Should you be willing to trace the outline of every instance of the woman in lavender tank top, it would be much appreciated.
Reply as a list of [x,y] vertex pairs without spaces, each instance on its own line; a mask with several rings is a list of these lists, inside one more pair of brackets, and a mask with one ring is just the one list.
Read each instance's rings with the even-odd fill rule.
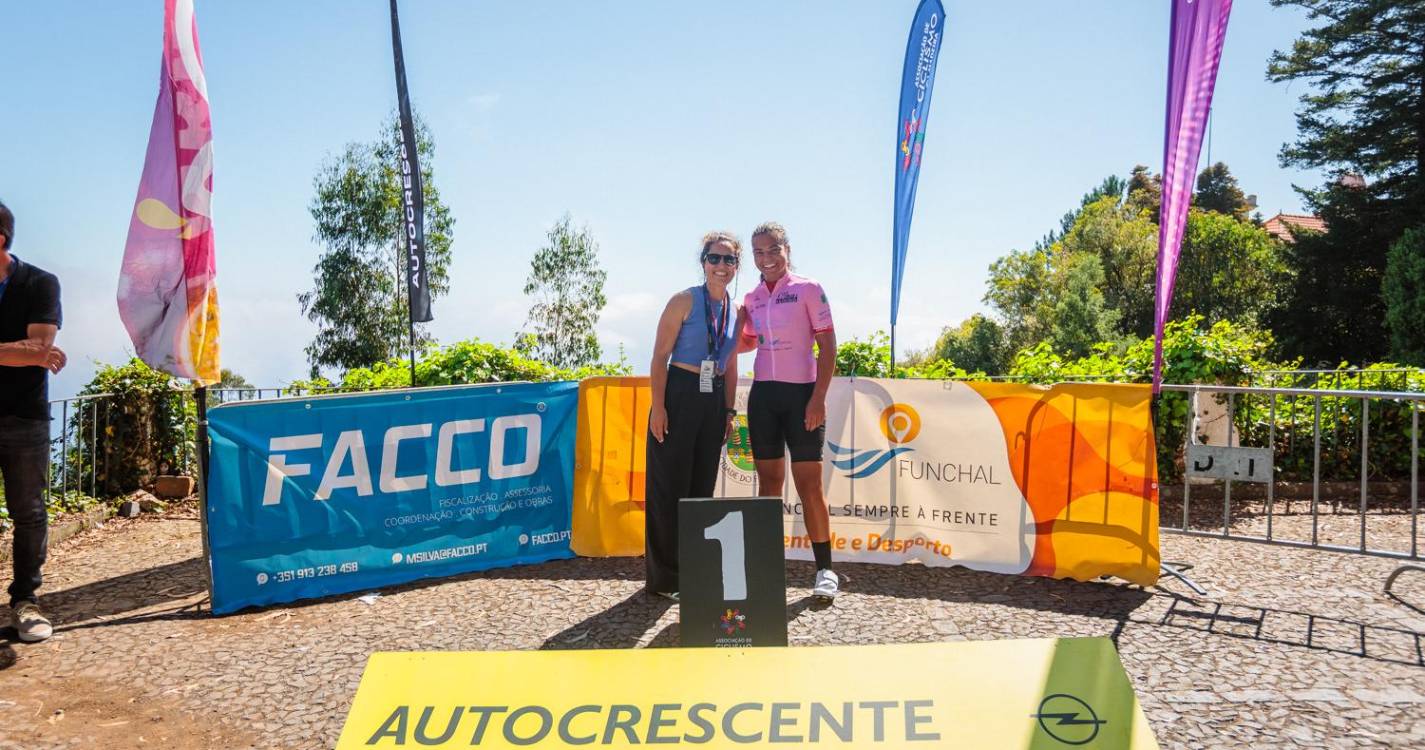
[[648,592],[676,600],[678,596],[678,503],[681,498],[710,497],[715,487],[722,449],[732,425],[737,377],[735,365],[736,347],[733,322],[738,316],[727,286],[735,279],[742,249],[739,240],[728,232],[712,232],[704,236],[699,255],[703,284],[676,293],[668,302],[658,324],[650,372],[652,403],[650,410],[645,493],[646,584]]

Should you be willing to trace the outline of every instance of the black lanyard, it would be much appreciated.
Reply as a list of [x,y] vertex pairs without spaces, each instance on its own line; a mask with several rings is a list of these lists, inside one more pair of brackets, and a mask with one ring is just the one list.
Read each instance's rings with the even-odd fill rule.
[[703,298],[705,313],[705,322],[708,338],[708,356],[712,357],[717,351],[727,329],[730,311],[730,301],[725,292],[722,312],[716,325],[714,324],[710,300],[710,293],[705,283],[703,289],[704,293]]

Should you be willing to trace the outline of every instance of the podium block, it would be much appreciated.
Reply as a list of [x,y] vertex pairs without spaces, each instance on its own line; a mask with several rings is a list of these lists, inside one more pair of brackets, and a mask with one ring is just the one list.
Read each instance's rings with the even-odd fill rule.
[[781,498],[690,498],[679,501],[679,569],[681,646],[717,647],[787,646],[786,597],[782,509]]

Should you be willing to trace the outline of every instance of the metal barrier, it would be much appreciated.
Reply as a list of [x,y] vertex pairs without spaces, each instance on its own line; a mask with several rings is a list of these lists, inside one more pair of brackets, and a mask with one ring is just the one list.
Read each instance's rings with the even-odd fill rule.
[[[124,459],[121,441],[129,436],[112,432],[126,422],[121,412],[132,402],[124,402],[117,393],[88,394],[50,401],[51,426],[49,478],[45,490],[46,505],[52,504],[56,495],[62,498],[75,494],[95,498],[113,495],[114,489],[105,485],[111,469],[120,468]],[[191,406],[192,399],[190,391],[175,390],[151,394],[148,398],[165,400],[169,403],[152,405],[154,412],[167,418],[179,431],[179,441],[165,454],[151,457],[162,473],[191,474],[196,456],[194,451]]]
[[[1167,533],[1375,556],[1417,562],[1422,560],[1420,544],[1420,417],[1425,408],[1425,393],[1415,391],[1164,384],[1156,405],[1155,422],[1159,438],[1160,526]],[[54,401],[59,431],[48,493],[78,491],[97,497],[110,450],[94,450],[105,436],[108,413],[115,405],[112,394],[97,394]],[[1425,371],[1401,368],[1381,370],[1270,371],[1252,375],[1298,382],[1378,377],[1377,385],[1387,385],[1391,377],[1406,388],[1425,388]],[[1188,458],[1204,448],[1227,449],[1214,453],[1229,459],[1254,447],[1269,458],[1265,471],[1241,478],[1193,471]],[[353,389],[253,388],[208,388],[208,405],[265,398],[286,398],[347,392]],[[184,448],[175,470],[190,471],[196,458],[191,452],[197,424],[184,407]],[[1205,429],[1204,411],[1214,413],[1221,423],[1216,435]],[[1388,578],[1386,593],[1402,571],[1420,567],[1405,565]],[[171,394],[193,405],[191,390]],[[1170,566],[1164,571],[1198,587]],[[1293,503],[1305,503],[1306,512],[1293,512]],[[1003,376],[992,380],[1020,381],[1026,378]],[[1186,408],[1178,409],[1174,399],[1187,399]],[[1103,383],[1111,376],[1082,378]]]
[[1335,389],[1394,391],[1411,391],[1412,382],[1425,383],[1425,368],[1341,368],[1337,369],[1263,370],[1248,372],[1247,377],[1248,387],[1290,388],[1318,388],[1324,386]]
[[100,424],[106,424],[113,406],[113,394],[101,393],[50,401],[52,417],[59,417],[52,424],[58,425],[60,434],[51,436],[51,454],[50,481],[46,483],[45,500],[48,506],[55,492],[63,496],[72,491],[94,497],[98,497],[99,462],[85,459],[85,455],[94,456],[94,448],[107,433],[100,430]]
[[[1425,409],[1425,392],[1179,385],[1164,385],[1159,411],[1159,435],[1183,433],[1180,457],[1173,446],[1160,446],[1160,476],[1181,478],[1180,496],[1164,480],[1160,496],[1161,529],[1172,533],[1419,561],[1420,415]],[[1171,393],[1188,399],[1187,424],[1173,424],[1174,410],[1160,408]],[[1215,443],[1207,443],[1202,417],[1214,407],[1226,424],[1216,430]],[[1220,490],[1220,529],[1215,504],[1205,513],[1193,513],[1194,492],[1213,502]],[[1308,502],[1306,513],[1291,513],[1292,501]],[[1323,472],[1335,480],[1353,472],[1354,480],[1323,482]],[[1387,591],[1398,575],[1399,570],[1388,579]],[[1331,514],[1323,513],[1323,500],[1331,507]],[[1259,462],[1269,458],[1265,467],[1243,461]],[[1178,519],[1169,508],[1180,505]],[[1349,499],[1354,507],[1342,515]],[[1234,486],[1240,488],[1234,505]]]

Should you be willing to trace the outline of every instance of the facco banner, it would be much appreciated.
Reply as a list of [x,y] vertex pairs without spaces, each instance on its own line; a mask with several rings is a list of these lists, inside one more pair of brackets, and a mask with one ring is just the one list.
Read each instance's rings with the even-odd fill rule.
[[815,648],[656,649],[435,653],[375,653],[370,659],[336,748],[459,747],[621,747],[667,744],[713,747],[962,748],[1061,748],[1071,746],[1141,750],[1158,747],[1111,642],[1106,637]]
[[[1052,387],[944,381],[837,378],[828,393],[828,425],[823,478],[831,513],[834,556],[840,560],[880,563],[916,561],[935,566],[962,565],[975,569],[1086,580],[1108,574],[1148,586],[1157,580],[1159,562],[1156,466],[1148,386],[1130,385],[1061,385]],[[596,542],[575,537],[575,548],[582,554],[640,554],[642,524],[632,522],[633,506],[625,506],[614,523],[615,487],[586,473],[582,466],[578,487],[600,486],[605,494],[595,503],[575,494],[575,528],[595,534]],[[742,416],[739,430],[727,444],[718,496],[754,496],[756,477]],[[784,519],[789,559],[812,559],[799,500],[789,483]],[[605,453],[600,471],[627,477],[631,473]],[[645,432],[617,426],[604,431],[640,438]],[[641,455],[641,444],[621,447],[621,455]],[[622,419],[627,409],[603,414],[608,420]],[[738,405],[745,406],[745,386]]]
[[209,411],[212,460],[207,503],[215,614],[245,607],[348,592],[424,578],[569,557],[576,383],[468,386],[227,404]]

